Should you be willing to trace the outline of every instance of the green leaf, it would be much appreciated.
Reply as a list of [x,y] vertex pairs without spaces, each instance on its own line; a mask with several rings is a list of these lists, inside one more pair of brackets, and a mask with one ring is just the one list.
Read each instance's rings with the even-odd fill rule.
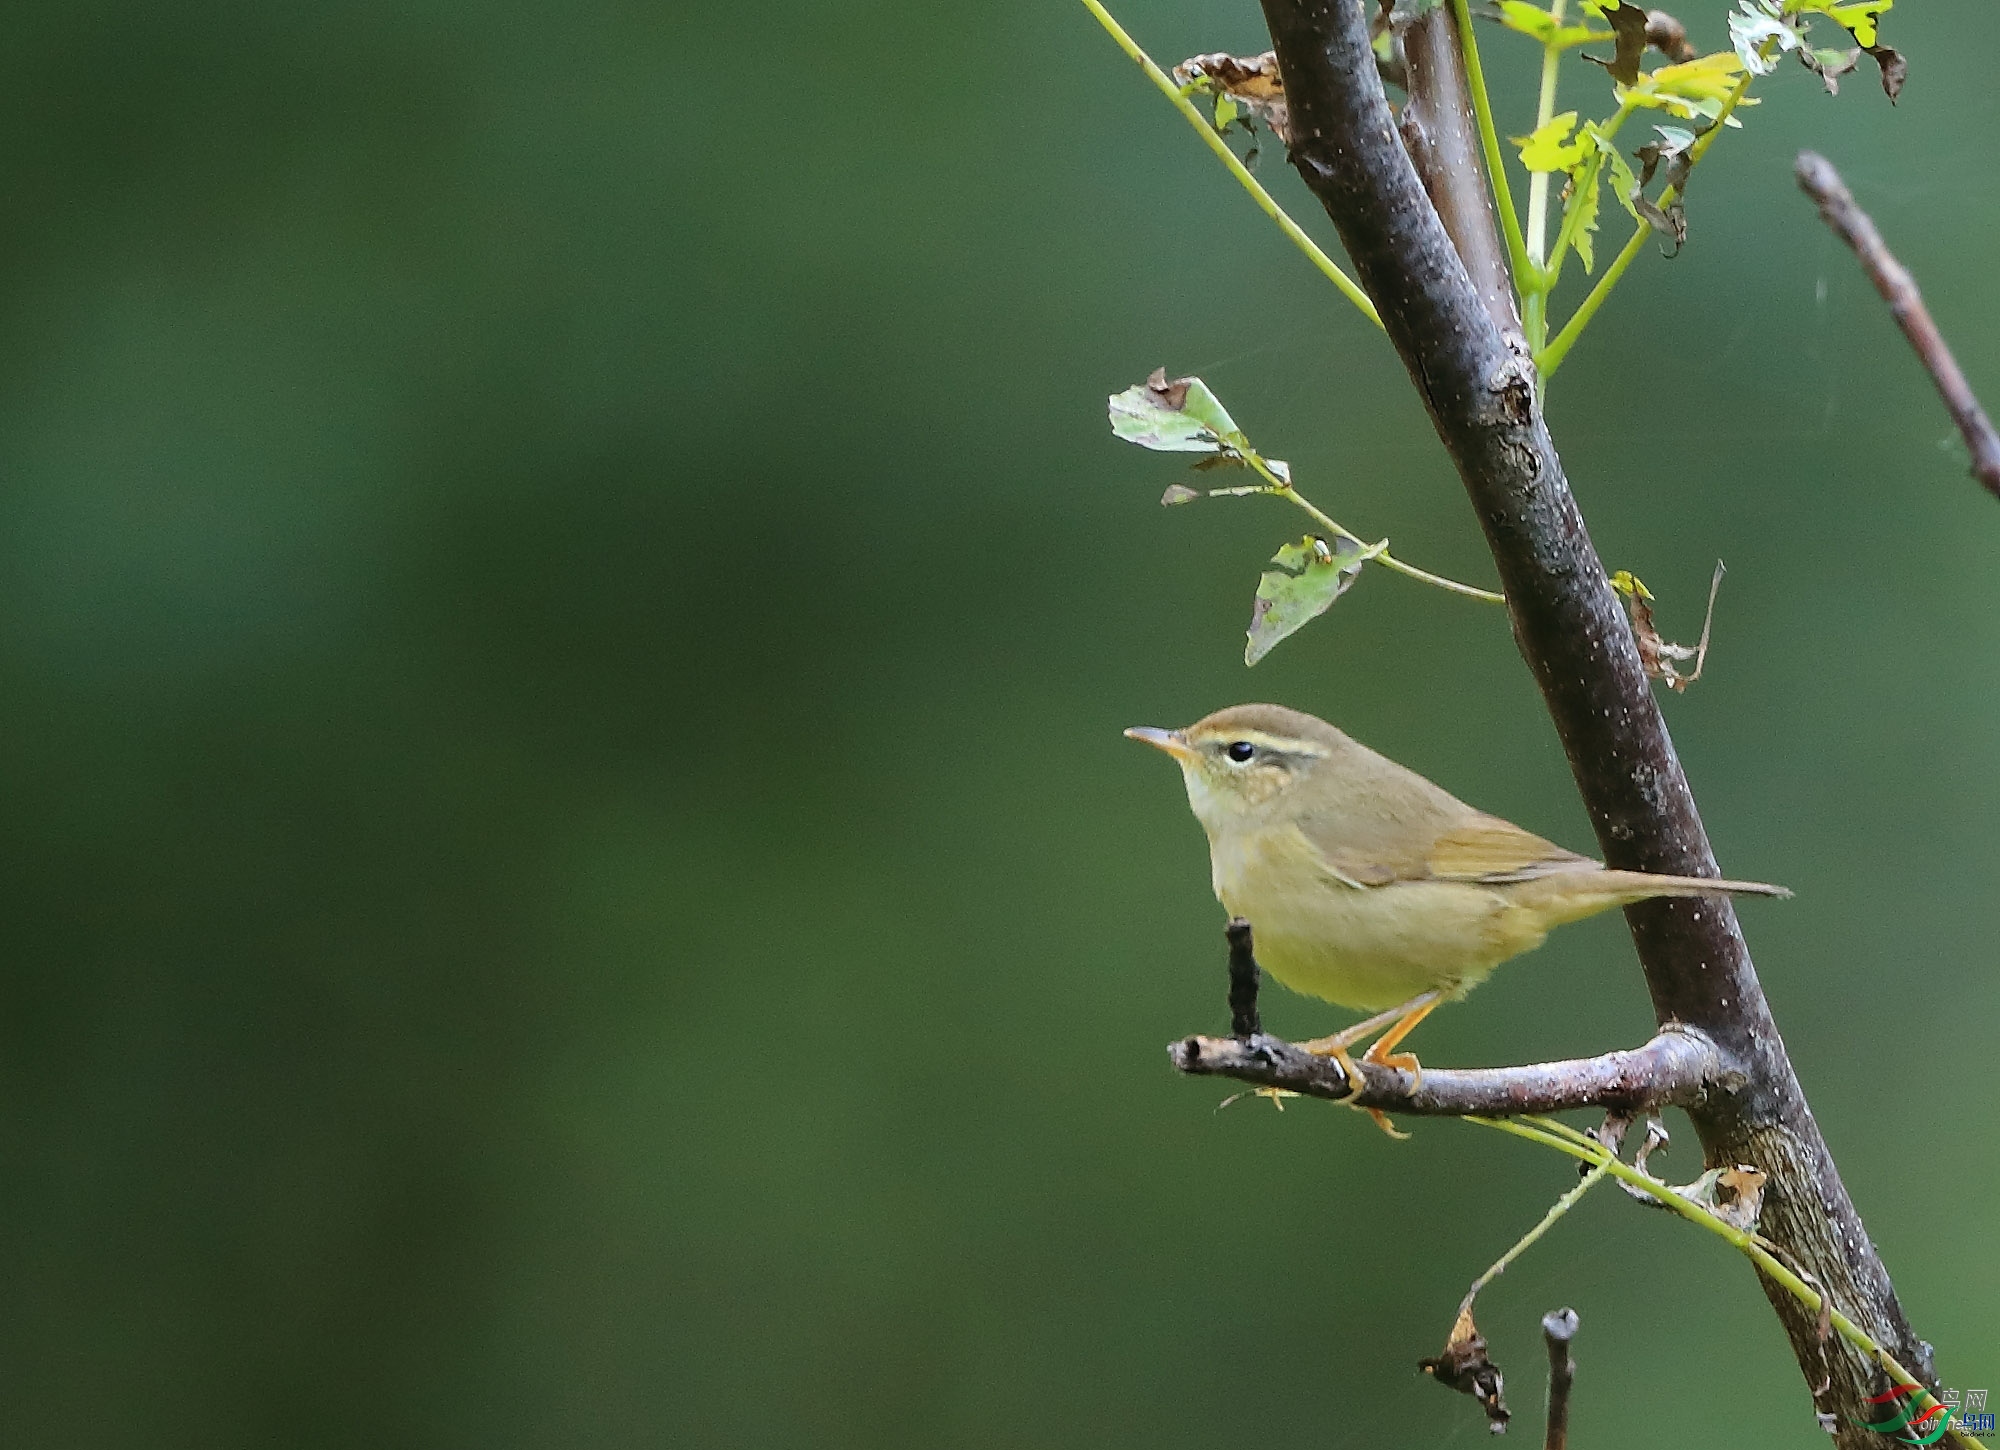
[[1634,195],[1642,190],[1635,174],[1622,153],[1593,125],[1590,129],[1609,170],[1612,189],[1623,207],[1635,221],[1642,219],[1634,201]]
[[[1604,167],[1604,155],[1592,139],[1589,155],[1571,171],[1568,192],[1565,199],[1562,227],[1587,274],[1594,271],[1594,234],[1597,228],[1601,178]],[[1596,134],[1594,125],[1586,125],[1584,136],[1594,138]]]
[[1156,369],[1147,381],[1108,398],[1108,413],[1115,436],[1156,451],[1191,452],[1225,456],[1233,460],[1253,451],[1227,411],[1198,377],[1167,380],[1163,369]]
[[1277,567],[1263,572],[1256,592],[1245,652],[1245,664],[1254,666],[1279,643],[1325,611],[1352,585],[1364,564],[1382,551],[1387,541],[1366,547],[1344,537],[1329,541],[1310,534],[1298,542],[1285,544],[1271,560]]
[[1224,131],[1240,115],[1240,109],[1235,101],[1225,93],[1216,97],[1213,115],[1213,124],[1218,132]]
[[1583,146],[1569,138],[1576,125],[1578,112],[1570,111],[1556,116],[1527,136],[1510,138],[1521,150],[1521,160],[1524,167],[1533,173],[1550,173],[1570,170],[1583,156]]
[[1498,12],[1502,25],[1531,37],[1546,47],[1557,49],[1566,49],[1580,44],[1612,39],[1612,32],[1591,29],[1588,25],[1564,26],[1548,12],[1524,0],[1500,0]]
[[[1666,66],[1640,76],[1637,85],[1615,87],[1618,98],[1636,105],[1665,110],[1684,119],[1704,118],[1713,121],[1745,70],[1741,60],[1732,50],[1714,53],[1680,64]],[[1738,108],[1758,104],[1754,97],[1744,96]],[[1727,123],[1734,128],[1740,124],[1733,114]]]
[[1849,31],[1860,46],[1867,48],[1877,45],[1879,16],[1893,6],[1894,0],[1783,0],[1783,14],[1790,15],[1804,13],[1822,13]]

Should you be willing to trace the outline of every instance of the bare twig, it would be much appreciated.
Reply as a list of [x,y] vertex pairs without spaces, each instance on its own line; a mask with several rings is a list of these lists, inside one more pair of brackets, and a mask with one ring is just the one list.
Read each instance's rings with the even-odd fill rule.
[[1643,1046],[1589,1058],[1485,1069],[1423,1068],[1421,1085],[1402,1069],[1356,1061],[1367,1082],[1360,1092],[1354,1093],[1337,1062],[1270,1035],[1241,1038],[1194,1036],[1175,1042],[1169,1049],[1174,1065],[1187,1074],[1224,1076],[1247,1083],[1388,1112],[1424,1116],[1508,1116],[1591,1107],[1616,1108],[1631,1112],[1696,1103],[1723,1084],[1723,1061],[1714,1044],[1696,1030],[1676,1027],[1663,1030]]
[[2000,440],[1925,305],[1914,279],[1889,250],[1868,214],[1860,208],[1831,163],[1817,153],[1803,150],[1797,158],[1795,174],[1802,189],[1815,202],[1823,219],[1854,251],[1927,371],[1966,441],[1973,460],[1972,474],[1994,495],[2000,498]]
[[1541,1321],[1550,1364],[1545,1440],[1545,1450],[1566,1450],[1569,1402],[1576,1367],[1570,1353],[1570,1346],[1579,1324],[1579,1317],[1571,1307],[1547,1313]]

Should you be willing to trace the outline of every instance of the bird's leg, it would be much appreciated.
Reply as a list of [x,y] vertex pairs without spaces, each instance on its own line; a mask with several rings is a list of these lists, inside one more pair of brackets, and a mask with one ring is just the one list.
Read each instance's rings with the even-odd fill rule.
[[[1348,1049],[1373,1033],[1395,1023],[1424,997],[1377,1014],[1338,1033],[1298,1044],[1306,1051],[1315,1055],[1333,1057],[1339,1064],[1352,1092],[1359,1093],[1365,1085],[1365,1079],[1349,1055]],[[1428,993],[1423,996],[1435,997],[1436,993]]]
[[1400,1019],[1370,1047],[1364,1057],[1365,1062],[1411,1071],[1415,1080],[1413,1087],[1421,1087],[1422,1071],[1418,1059],[1412,1053],[1392,1053],[1392,1049],[1418,1025],[1440,1003],[1441,992],[1434,990],[1420,995],[1398,1011],[1402,1013]]
[[[1385,1026],[1389,1029],[1364,1055],[1363,1061],[1411,1071],[1421,1085],[1421,1067],[1413,1054],[1386,1054],[1442,1000],[1441,990],[1432,989],[1333,1035],[1299,1044],[1303,1049],[1316,1055],[1333,1057],[1339,1064],[1353,1093],[1359,1094],[1366,1080],[1349,1055],[1348,1048]],[[1402,1139],[1409,1137],[1396,1129],[1387,1115],[1375,1108],[1367,1109],[1379,1128],[1392,1137]]]

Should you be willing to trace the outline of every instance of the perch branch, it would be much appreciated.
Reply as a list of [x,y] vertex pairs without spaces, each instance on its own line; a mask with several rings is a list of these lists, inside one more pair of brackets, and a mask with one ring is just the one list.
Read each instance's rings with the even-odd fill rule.
[[1928,373],[1968,445],[1973,461],[1972,474],[1991,492],[2000,498],[2000,439],[1926,307],[1914,278],[1890,251],[1868,214],[1860,208],[1832,164],[1817,153],[1803,150],[1796,159],[1795,174],[1801,189],[1815,202],[1824,221],[1855,253]]
[[1724,1064],[1714,1044],[1693,1029],[1667,1028],[1639,1048],[1609,1052],[1596,1057],[1484,1069],[1424,1068],[1420,1086],[1409,1071],[1357,1061],[1366,1084],[1356,1093],[1336,1061],[1263,1033],[1246,1038],[1192,1036],[1170,1045],[1173,1064],[1186,1074],[1222,1076],[1255,1085],[1392,1113],[1425,1116],[1510,1116],[1599,1107],[1635,1113],[1665,1107],[1694,1105],[1723,1083]]

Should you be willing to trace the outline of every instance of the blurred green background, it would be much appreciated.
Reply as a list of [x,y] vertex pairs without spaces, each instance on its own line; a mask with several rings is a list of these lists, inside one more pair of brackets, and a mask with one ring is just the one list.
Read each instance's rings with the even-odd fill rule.
[[[1239,657],[1256,568],[1300,521],[1275,502],[1156,507],[1179,465],[1110,440],[1102,399],[1156,367],[1202,374],[1336,516],[1429,568],[1490,581],[1475,521],[1391,351],[1288,247],[1070,0],[999,6],[249,5],[108,4],[16,8],[1,46],[0,703],[6,736],[1,1423],[17,1446],[1202,1446],[1275,1425],[1322,1445],[1480,1443],[1475,1407],[1419,1378],[1465,1284],[1574,1177],[1553,1154],[1449,1122],[1394,1144],[1341,1108],[1216,1107],[1226,1086],[1174,1077],[1163,1044],[1225,1023],[1218,910],[1174,771],[1117,733],[1260,697],[1314,709],[1478,803],[1579,848],[1592,844],[1550,728],[1499,614],[1380,574],[1251,674]],[[1726,869],[1798,889],[1744,911],[1759,966],[1822,1124],[1948,1385],[2000,1382],[1996,1121],[2000,516],[1880,303],[1789,181],[1800,144],[1832,156],[1917,274],[1975,383],[2000,400],[1999,97],[1959,7],[1908,5],[1889,18],[1913,77],[1894,110],[1864,72],[1834,101],[1791,65],[1696,176],[1685,254],[1643,261],[1556,383],[1552,422],[1603,553],[1653,585],[1669,636],[1694,636],[1712,561],[1729,562],[1708,677],[1665,705]],[[1542,1311],[1582,1312],[1574,1444],[1822,1443],[1781,1337],[1746,1267],[1719,1244],[1605,1192],[1488,1291],[1480,1311],[1530,1440],[1539,1434]],[[1638,1042],[1651,1020],[1621,921],[1578,925],[1424,1028],[1427,1061],[1496,1062]],[[1158,57],[1261,48],[1255,5],[1133,2],[1120,11]],[[1494,31],[1485,43],[1510,129],[1526,130],[1533,50]],[[1273,992],[1274,1029],[1327,1032],[1341,1015]],[[1573,62],[1565,102],[1608,110],[1603,75]],[[1271,151],[1261,170],[1322,236],[1329,232]],[[1724,44],[1721,0],[1682,12],[1705,49]],[[1668,1166],[1698,1171],[1685,1125]]]

